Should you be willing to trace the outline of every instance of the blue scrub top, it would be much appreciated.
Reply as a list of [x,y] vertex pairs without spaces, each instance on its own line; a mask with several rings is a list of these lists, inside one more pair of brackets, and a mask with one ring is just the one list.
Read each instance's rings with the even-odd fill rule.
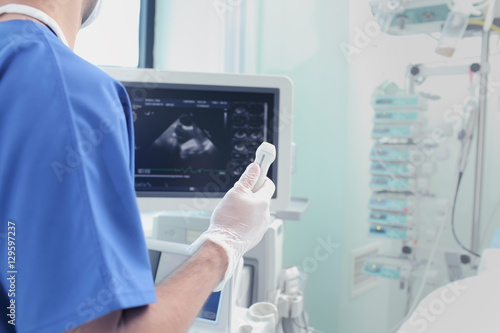
[[[156,301],[154,285],[133,185],[134,155],[133,130],[129,100],[123,86],[96,67],[79,58],[46,27],[32,21],[19,21],[0,22],[0,331],[14,332],[8,308],[15,299],[15,332],[51,333],[66,331],[118,309],[142,306]],[[15,249],[8,254],[8,235]]]

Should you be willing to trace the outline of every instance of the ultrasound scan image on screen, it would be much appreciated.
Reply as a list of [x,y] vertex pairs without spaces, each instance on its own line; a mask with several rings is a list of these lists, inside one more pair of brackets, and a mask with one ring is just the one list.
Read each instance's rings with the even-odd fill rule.
[[[131,102],[135,136],[135,181],[136,191],[144,196],[190,196],[194,192],[201,192],[212,197],[221,197],[234,185],[249,163],[253,161],[257,147],[264,141],[277,145],[278,136],[276,107],[279,97],[278,89],[207,86],[160,84],[153,88],[144,88],[144,84],[126,82],[125,86],[128,92]],[[269,170],[268,176],[275,182],[277,166],[277,162]]]

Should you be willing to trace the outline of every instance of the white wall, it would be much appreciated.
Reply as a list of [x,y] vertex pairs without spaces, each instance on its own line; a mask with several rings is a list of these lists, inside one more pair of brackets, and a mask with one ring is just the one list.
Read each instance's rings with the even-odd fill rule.
[[139,51],[139,24],[140,0],[107,0],[103,2],[101,13],[94,23],[79,32],[75,47],[75,53],[92,63],[97,65],[135,67],[138,65]]
[[183,1],[157,1],[156,8],[156,23],[154,59],[156,68],[164,70],[186,71],[219,72],[224,71],[225,33],[225,22],[213,1],[199,0],[190,0],[188,5]]

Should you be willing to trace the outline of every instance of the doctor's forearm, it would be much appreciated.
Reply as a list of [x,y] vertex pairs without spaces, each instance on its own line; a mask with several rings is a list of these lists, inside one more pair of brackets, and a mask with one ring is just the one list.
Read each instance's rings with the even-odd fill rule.
[[193,322],[210,294],[224,276],[228,263],[227,255],[221,247],[208,240],[186,263],[156,288],[157,302],[146,306],[131,309],[116,311],[103,317],[99,318],[76,329],[76,333],[133,333],[140,332],[157,333],[186,332]]
[[158,302],[143,308],[127,310],[123,312],[122,328],[121,332],[186,332],[198,314],[201,308],[212,291],[224,276],[227,266],[227,257],[224,250],[219,246],[207,240],[203,247],[184,265],[156,288]]

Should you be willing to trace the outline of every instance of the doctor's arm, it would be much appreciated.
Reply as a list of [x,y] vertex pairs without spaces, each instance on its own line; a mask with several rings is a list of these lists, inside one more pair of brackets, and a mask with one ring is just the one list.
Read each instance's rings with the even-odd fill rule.
[[196,317],[204,303],[214,288],[220,289],[231,276],[237,263],[244,253],[256,245],[262,238],[269,225],[270,220],[269,205],[276,186],[268,178],[261,189],[253,194],[252,189],[256,182],[260,171],[258,165],[252,163],[232,189],[226,194],[212,214],[211,224],[209,228],[191,247],[196,251],[190,259],[156,288],[157,303],[141,307],[116,311],[81,326],[72,332],[78,333],[95,332],[127,333],[132,332],[157,332],[161,333],[180,332],[186,332]]
[[157,302],[146,306],[117,311],[111,313],[86,324],[76,329],[74,333],[99,332],[121,333],[136,332],[160,332],[164,333],[177,332],[186,332],[211,292],[222,278],[227,267],[227,257],[223,249],[217,244],[210,242],[206,242],[188,261],[156,288]]

